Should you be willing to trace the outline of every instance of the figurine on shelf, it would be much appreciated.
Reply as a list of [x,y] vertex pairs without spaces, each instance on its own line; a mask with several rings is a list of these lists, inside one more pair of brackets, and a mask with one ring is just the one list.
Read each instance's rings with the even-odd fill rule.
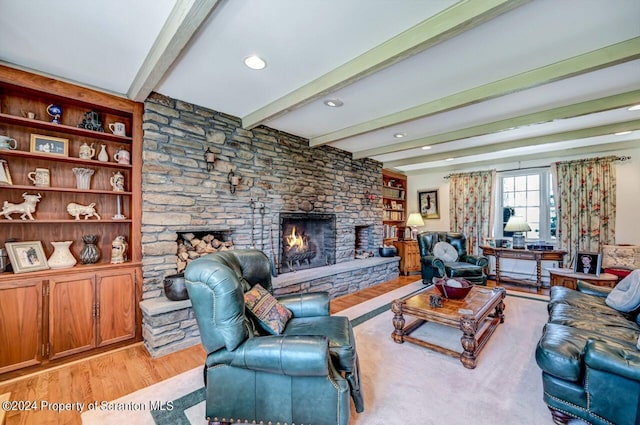
[[25,221],[27,216],[30,220],[34,220],[32,213],[34,213],[36,209],[36,205],[42,197],[40,193],[36,195],[31,195],[26,192],[21,196],[24,198],[24,202],[17,204],[11,203],[5,200],[0,214],[4,215],[7,220],[12,220],[11,215],[16,213],[21,214],[20,219]]
[[86,220],[91,217],[95,216],[99,221],[101,218],[95,210],[95,202],[88,205],[83,205],[75,203],[69,203],[67,206],[67,212],[71,215],[75,217],[75,220],[79,220],[80,215],[86,216],[83,218]]
[[51,123],[60,124],[61,124],[61,122],[62,108],[58,105],[54,104],[50,104],[47,108],[47,112],[52,118]]
[[106,151],[106,145],[102,143],[100,151],[98,155],[97,159],[102,162],[106,162],[110,160]]
[[117,264],[124,263],[127,257],[126,256],[128,248],[128,244],[124,235],[119,235],[112,241],[112,245],[111,264]]
[[84,113],[84,117],[81,123],[77,127],[86,129],[100,132],[104,132],[104,130],[100,116],[97,112],[93,111],[89,111]]

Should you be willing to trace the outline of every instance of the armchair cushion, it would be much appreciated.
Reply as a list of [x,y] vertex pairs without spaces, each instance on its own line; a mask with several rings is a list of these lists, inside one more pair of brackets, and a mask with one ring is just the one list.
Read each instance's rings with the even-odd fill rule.
[[442,259],[446,263],[456,262],[459,258],[458,251],[450,244],[446,242],[439,242],[434,245],[433,252],[434,256]]
[[256,284],[247,292],[244,295],[245,304],[249,311],[263,329],[268,332],[275,335],[282,334],[288,321],[292,316],[291,311],[281,304],[265,289],[260,284]]

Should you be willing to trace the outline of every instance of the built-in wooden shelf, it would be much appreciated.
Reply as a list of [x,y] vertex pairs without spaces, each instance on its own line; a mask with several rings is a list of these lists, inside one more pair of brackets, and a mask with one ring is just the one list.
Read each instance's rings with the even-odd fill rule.
[[0,113],[0,122],[9,124],[26,126],[33,128],[41,129],[50,132],[62,132],[66,134],[71,134],[84,137],[124,143],[131,143],[133,137],[121,136],[106,132],[102,132],[61,124],[57,124],[45,121],[35,119],[31,119],[18,116]]

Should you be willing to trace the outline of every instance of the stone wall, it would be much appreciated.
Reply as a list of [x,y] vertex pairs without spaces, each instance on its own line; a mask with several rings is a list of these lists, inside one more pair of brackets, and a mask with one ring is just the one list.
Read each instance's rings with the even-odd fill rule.
[[[143,299],[149,299],[162,296],[162,283],[164,276],[176,273],[176,232],[194,229],[226,229],[236,248],[246,248],[253,245],[272,256],[270,235],[273,235],[274,253],[279,254],[278,231],[280,212],[336,213],[337,233],[336,264],[354,259],[355,226],[372,225],[372,249],[382,244],[381,163],[368,159],[353,160],[350,153],[326,146],[311,149],[305,139],[263,127],[249,131],[242,128],[238,118],[154,93],[146,100],[144,116],[142,235],[143,267]],[[207,171],[203,153],[208,148],[216,154],[216,160],[212,172]],[[234,194],[229,191],[228,174],[231,169],[241,180]],[[265,203],[264,217],[251,208],[251,200]],[[365,199],[367,192],[376,196],[376,202]]]

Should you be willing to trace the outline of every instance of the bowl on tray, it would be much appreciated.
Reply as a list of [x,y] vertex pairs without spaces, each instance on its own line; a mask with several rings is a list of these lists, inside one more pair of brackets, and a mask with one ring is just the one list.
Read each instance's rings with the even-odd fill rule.
[[473,284],[467,280],[463,278],[433,278],[436,287],[443,297],[451,299],[461,299],[465,298],[467,294],[472,290]]

